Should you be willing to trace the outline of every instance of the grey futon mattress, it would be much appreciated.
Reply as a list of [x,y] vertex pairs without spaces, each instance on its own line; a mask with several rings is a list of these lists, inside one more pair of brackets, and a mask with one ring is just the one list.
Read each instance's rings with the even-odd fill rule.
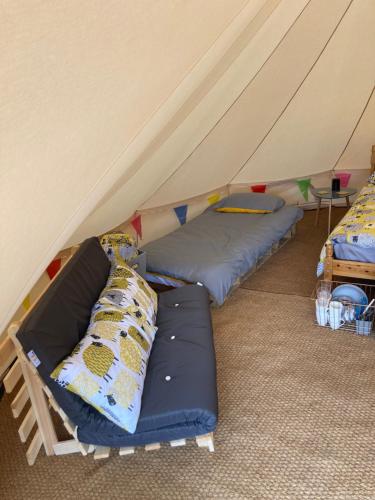
[[215,357],[212,339],[211,322],[207,289],[197,285],[189,285],[160,294],[157,320],[158,328],[149,361],[142,399],[141,413],[135,434],[129,434],[96,412],[93,419],[78,426],[78,437],[81,442],[117,447],[140,445],[156,442],[162,442],[201,435],[215,430],[217,423],[217,399]]

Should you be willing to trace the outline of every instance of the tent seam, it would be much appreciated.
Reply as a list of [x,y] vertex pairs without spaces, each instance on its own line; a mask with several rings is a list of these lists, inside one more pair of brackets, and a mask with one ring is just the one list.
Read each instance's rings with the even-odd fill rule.
[[[250,80],[232,103],[224,113],[220,117],[209,130],[202,139],[193,149],[189,154],[178,166],[165,180],[158,188],[158,191],[177,173],[201,145],[217,126],[221,122],[244,93],[252,83],[277,50],[281,44],[288,35],[290,31],[298,21],[312,1],[313,0],[309,0],[288,29],[272,51],[256,73]],[[225,185],[229,186],[233,178]]]
[[375,84],[372,89],[364,107],[355,125],[353,130],[350,135],[348,140],[345,145],[341,153],[332,168],[332,171],[334,171],[342,157],[346,151],[361,121],[363,116],[366,111],[371,100],[373,96],[375,88]]
[[233,175],[229,181],[229,184],[240,174],[247,164],[253,157],[265,141],[286,111],[291,103],[298,93],[308,78],[319,61],[324,52],[336,33],[344,18],[355,0],[350,0],[349,4],[342,15],[339,20],[325,44],[307,73],[280,113],[268,131],[264,136],[252,153],[247,159],[241,166],[239,170]]

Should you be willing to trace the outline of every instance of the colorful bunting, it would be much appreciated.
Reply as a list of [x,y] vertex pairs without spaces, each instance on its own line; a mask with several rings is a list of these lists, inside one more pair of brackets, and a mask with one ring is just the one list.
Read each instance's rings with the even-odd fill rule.
[[219,201],[220,199],[220,194],[216,193],[215,193],[211,195],[206,199],[208,199],[209,205],[213,205]]
[[346,188],[348,185],[351,177],[351,173],[343,172],[335,172],[335,177],[340,179],[340,187]]
[[59,259],[54,259],[49,265],[46,270],[47,273],[50,279],[52,280],[56,274],[57,274],[60,269],[61,265],[61,258],[57,258]]
[[180,205],[182,206],[174,207],[174,210],[179,221],[181,225],[184,225],[186,222],[187,213],[188,205]]
[[251,186],[251,191],[257,193],[264,193],[266,190],[266,185],[264,184],[258,184],[260,185],[255,185]]
[[135,216],[131,222],[131,223],[133,227],[136,232],[137,236],[141,239],[142,239],[142,228],[141,215],[136,215],[138,216]]
[[31,303],[30,294],[26,296],[22,303],[22,305],[26,311],[31,308]]
[[307,179],[296,180],[296,181],[303,196],[306,202],[307,200],[308,202],[308,196],[309,188],[311,184],[311,179],[309,178]]

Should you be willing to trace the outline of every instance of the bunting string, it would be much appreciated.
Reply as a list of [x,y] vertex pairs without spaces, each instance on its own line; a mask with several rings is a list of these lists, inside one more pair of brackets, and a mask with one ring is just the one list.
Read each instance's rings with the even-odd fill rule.
[[256,185],[251,185],[250,188],[252,192],[257,193],[265,193],[266,189],[266,184],[260,184]]
[[51,281],[53,279],[56,274],[57,274],[61,267],[61,258],[57,258],[52,261],[47,268],[46,271]]
[[[237,191],[232,188],[241,188],[248,189],[255,193],[264,193],[270,188],[274,188],[278,186],[284,186],[293,184],[298,186],[300,192],[306,202],[308,202],[311,183],[311,177],[301,179],[297,178],[288,178],[283,180],[271,181],[267,183],[251,184],[245,183],[229,184],[208,192],[180,201],[180,204],[172,203],[137,210],[132,217],[128,219],[114,229],[124,230],[131,225],[139,238],[142,239],[142,216],[147,215],[161,213],[166,211],[172,209],[180,224],[184,225],[187,221],[188,208],[190,204],[205,200],[209,205],[213,205],[223,198]],[[342,187],[347,187],[352,174],[348,172],[335,172],[336,177],[340,178]],[[316,173],[314,176],[329,174],[332,170]],[[357,169],[361,171],[367,169]]]
[[178,219],[180,223],[180,225],[184,225],[186,223],[188,206],[187,204],[176,207],[174,207],[174,210]]
[[209,205],[213,205],[217,203],[220,199],[220,194],[218,193],[214,193],[208,197],[207,200],[209,204]]
[[340,179],[340,187],[347,188],[351,177],[351,173],[345,172],[336,172],[335,170],[335,177]]
[[131,220],[131,224],[135,231],[137,235],[141,240],[142,238],[142,223],[141,216],[142,215],[138,214]]
[[219,199],[226,196],[230,195],[229,187],[230,186],[226,185],[190,198],[184,199],[176,202],[158,206],[156,207],[145,208],[143,209],[141,208],[136,211],[136,214],[145,215],[158,213],[163,212],[169,209],[174,209],[176,206],[189,205],[195,202],[206,200],[214,195],[219,195]]
[[306,202],[308,199],[309,190],[311,183],[311,179],[309,178],[305,179],[296,180],[297,185],[298,185],[301,192]]
[[23,301],[22,304],[23,307],[26,311],[30,309],[31,305],[31,301],[30,294],[28,294]]

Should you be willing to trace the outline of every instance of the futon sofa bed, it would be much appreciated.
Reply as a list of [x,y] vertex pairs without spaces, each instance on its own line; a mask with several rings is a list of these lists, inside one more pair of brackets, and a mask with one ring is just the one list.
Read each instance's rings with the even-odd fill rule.
[[17,342],[22,349],[24,360],[34,364],[39,376],[59,408],[73,426],[75,438],[81,443],[117,448],[142,445],[158,442],[181,440],[211,433],[216,427],[218,415],[215,358],[208,293],[203,286],[194,285],[186,286],[158,294],[157,330],[146,372],[140,416],[136,430],[132,435],[109,420],[77,395],[60,386],[49,375],[64,357],[70,354],[86,332],[92,308],[106,283],[110,269],[110,262],[96,237],[86,239],[20,326],[15,336]]

